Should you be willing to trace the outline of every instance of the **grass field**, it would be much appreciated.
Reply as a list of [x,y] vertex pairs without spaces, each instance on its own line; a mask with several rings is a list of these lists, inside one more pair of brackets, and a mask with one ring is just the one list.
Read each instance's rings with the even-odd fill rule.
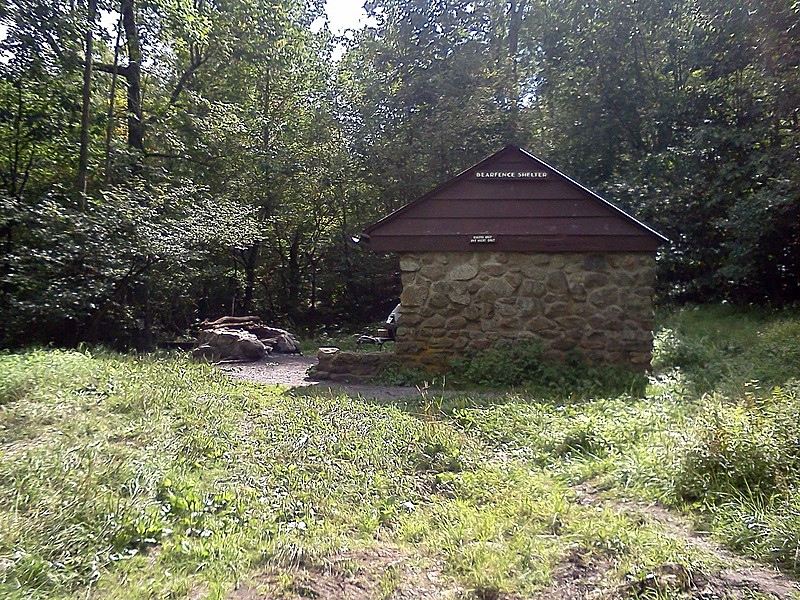
[[39,350],[0,354],[0,598],[208,598],[323,597],[298,585],[297,571],[363,579],[364,597],[393,598],[419,573],[436,574],[443,597],[486,598],[557,597],[554,585],[576,563],[604,597],[690,598],[686,585],[647,586],[652,576],[676,565],[695,575],[721,569],[720,555],[677,536],[657,520],[621,508],[635,500],[656,503],[687,515],[726,547],[795,575],[800,573],[800,322],[796,314],[741,311],[722,305],[661,314],[652,376],[644,393],[600,397],[579,377],[564,382],[582,393],[530,391],[438,397],[429,389],[413,401],[389,403],[345,396],[303,395],[272,387],[233,381],[207,366],[194,365],[177,356],[132,356],[92,350]]

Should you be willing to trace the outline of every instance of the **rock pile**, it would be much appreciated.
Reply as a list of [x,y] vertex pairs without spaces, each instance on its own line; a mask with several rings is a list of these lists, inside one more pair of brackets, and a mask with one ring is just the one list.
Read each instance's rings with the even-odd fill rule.
[[272,352],[300,354],[300,344],[293,334],[283,329],[266,326],[258,316],[235,317],[227,316],[214,321],[202,323],[198,339],[198,346],[193,351],[192,356],[197,359],[218,360],[227,359],[256,361]]

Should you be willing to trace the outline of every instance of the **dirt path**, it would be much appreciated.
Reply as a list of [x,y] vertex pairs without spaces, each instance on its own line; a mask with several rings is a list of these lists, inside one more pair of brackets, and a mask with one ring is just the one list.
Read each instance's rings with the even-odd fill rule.
[[227,600],[371,600],[375,599],[410,600],[454,600],[464,597],[465,590],[450,577],[442,573],[442,566],[426,561],[418,561],[391,545],[367,550],[346,552],[331,558],[326,565],[317,567],[294,567],[276,572],[267,572],[240,586]]
[[308,356],[281,354],[274,354],[255,362],[224,362],[217,365],[225,373],[234,378],[275,385],[282,385],[292,387],[300,387],[318,385],[320,382],[307,376],[308,369],[317,364],[317,358]]
[[274,385],[279,385],[295,388],[301,388],[301,392],[344,394],[389,401],[406,398],[418,398],[421,392],[415,387],[356,384],[343,384],[317,380],[307,375],[308,369],[318,363],[316,357],[276,354],[255,362],[235,362],[221,363],[216,366],[230,376],[239,379]]

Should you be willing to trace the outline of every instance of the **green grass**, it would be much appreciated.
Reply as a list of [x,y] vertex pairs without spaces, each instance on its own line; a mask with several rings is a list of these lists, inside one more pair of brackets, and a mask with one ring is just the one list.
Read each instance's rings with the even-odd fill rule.
[[[617,394],[583,384],[587,372],[563,376],[563,389],[538,388],[486,396],[466,392],[445,396],[424,389],[417,400],[390,403],[340,396],[286,394],[279,388],[230,380],[207,366],[189,364],[176,355],[135,356],[99,351],[38,350],[0,354],[0,598],[120,598],[185,597],[225,598],[237,583],[266,571],[300,565],[322,567],[341,552],[390,544],[413,557],[438,561],[465,588],[465,597],[492,598],[504,593],[526,598],[547,587],[559,563],[578,552],[608,566],[600,584],[613,591],[667,563],[679,563],[693,570],[712,571],[719,559],[686,544],[657,523],[607,504],[581,504],[574,485],[589,478],[609,496],[655,500],[687,513],[736,551],[800,574],[800,328],[794,315],[742,312],[725,307],[692,309],[662,315],[656,351],[658,369],[645,391]],[[382,584],[387,595],[403,578],[395,572]]]
[[[381,325],[364,328],[364,333],[355,333],[319,334],[313,339],[301,339],[301,350],[304,355],[308,355],[315,356],[319,348],[324,347],[336,347],[343,351],[355,351],[374,352],[379,350],[377,346],[373,344],[366,344],[360,347],[357,343],[358,338],[364,335],[375,336]],[[394,351],[394,341],[388,341],[383,344],[381,351]]]

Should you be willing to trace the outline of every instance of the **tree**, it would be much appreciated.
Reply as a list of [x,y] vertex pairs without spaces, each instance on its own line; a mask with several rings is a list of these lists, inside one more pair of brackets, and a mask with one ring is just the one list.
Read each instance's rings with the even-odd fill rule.
[[84,58],[82,104],[80,135],[80,144],[79,159],[76,188],[79,194],[85,195],[86,191],[88,165],[90,124],[92,71],[93,59],[93,31],[96,15],[96,0],[87,0],[87,19],[85,31],[85,53]]

